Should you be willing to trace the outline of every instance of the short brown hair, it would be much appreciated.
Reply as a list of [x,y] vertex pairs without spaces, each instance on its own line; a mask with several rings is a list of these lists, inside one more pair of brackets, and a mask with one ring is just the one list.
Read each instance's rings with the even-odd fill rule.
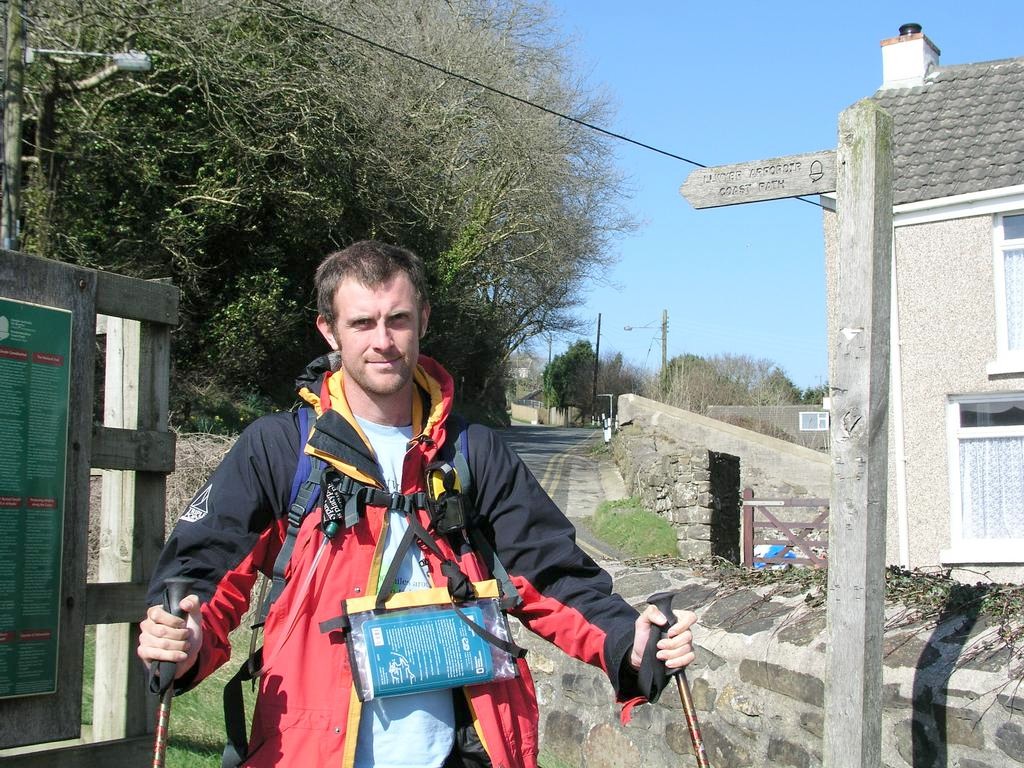
[[373,240],[365,240],[356,242],[341,250],[328,254],[321,262],[316,271],[314,284],[317,298],[317,308],[320,315],[333,327],[335,320],[333,302],[338,286],[347,278],[351,278],[368,287],[375,288],[387,282],[399,272],[405,272],[414,287],[418,304],[421,308],[428,303],[425,269],[422,260],[411,250]]

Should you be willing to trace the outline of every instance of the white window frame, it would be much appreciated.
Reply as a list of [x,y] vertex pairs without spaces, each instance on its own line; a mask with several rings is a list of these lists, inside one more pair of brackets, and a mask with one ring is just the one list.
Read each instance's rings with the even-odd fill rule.
[[[802,432],[827,432],[829,429],[829,415],[828,411],[800,411],[798,418],[798,430]],[[804,416],[813,416],[817,417],[817,426],[813,428],[804,428]]]
[[947,430],[950,524],[950,547],[940,551],[940,561],[944,564],[1018,564],[1024,562],[1024,538],[1001,539],[967,539],[963,534],[962,491],[960,473],[960,443],[962,439],[993,437],[1011,437],[1024,436],[1024,425],[1004,427],[975,427],[961,428],[960,423],[960,405],[968,403],[984,403],[1024,399],[1024,393],[1014,392],[951,397],[947,405]]
[[993,266],[997,348],[996,359],[988,364],[986,370],[989,375],[1024,373],[1024,350],[1010,350],[1008,338],[1005,269],[1005,250],[1024,249],[1024,238],[1007,239],[1004,234],[1004,219],[1009,216],[1024,216],[1024,211],[1011,211],[994,215],[993,231]]

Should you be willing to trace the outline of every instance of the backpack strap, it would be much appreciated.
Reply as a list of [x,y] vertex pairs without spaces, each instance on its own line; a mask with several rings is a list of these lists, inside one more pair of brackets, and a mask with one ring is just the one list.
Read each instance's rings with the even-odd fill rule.
[[225,686],[223,694],[223,710],[226,734],[226,742],[222,757],[222,768],[239,768],[248,756],[248,734],[245,716],[245,709],[242,684],[256,679],[262,666],[262,648],[260,648],[243,664]]
[[[466,524],[472,547],[483,560],[493,577],[498,581],[501,597],[499,601],[500,607],[506,612],[515,609],[522,603],[522,599],[512,582],[490,542],[475,522],[470,520]],[[469,453],[468,432],[468,424],[460,419],[454,422],[459,430],[455,442],[455,450],[452,462],[461,485],[464,498],[471,499],[473,492],[473,480],[467,457]]]
[[292,487],[287,516],[288,521],[284,540],[274,565],[270,593],[262,603],[256,627],[263,626],[270,608],[280,595],[286,584],[285,573],[293,551],[300,528],[305,517],[314,507],[319,497],[326,467],[325,463],[319,458],[309,456],[304,450],[310,431],[310,407],[304,406],[298,410],[298,427],[299,433],[298,462],[292,483]]

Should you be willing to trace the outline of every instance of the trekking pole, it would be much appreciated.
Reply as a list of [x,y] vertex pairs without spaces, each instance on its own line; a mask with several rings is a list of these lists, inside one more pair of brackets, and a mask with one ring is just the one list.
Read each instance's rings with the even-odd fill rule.
[[[160,696],[155,733],[153,768],[163,768],[167,744],[168,726],[174,690],[176,663],[169,661],[154,661],[151,666],[151,690]],[[180,606],[181,600],[188,594],[193,582],[190,578],[177,577],[166,579],[164,583],[164,608],[176,616],[184,619],[185,615]]]
[[[698,768],[710,768],[704,743],[702,737],[695,707],[687,680],[684,667],[676,670],[666,670],[669,675],[675,678],[695,757]],[[674,592],[662,592],[651,596],[647,601],[659,609],[669,622],[663,627],[653,627],[648,643],[648,650],[652,653],[656,652],[656,645],[658,641],[676,621],[671,606]]]

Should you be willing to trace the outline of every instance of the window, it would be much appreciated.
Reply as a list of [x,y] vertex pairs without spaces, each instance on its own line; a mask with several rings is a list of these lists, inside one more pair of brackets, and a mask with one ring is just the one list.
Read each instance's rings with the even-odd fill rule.
[[977,563],[1024,562],[1024,421],[1024,393],[956,399],[949,406],[951,517],[951,549],[942,553],[943,562],[973,562]]
[[1024,214],[996,216],[995,237],[995,259],[994,266],[997,330],[997,360],[988,366],[990,374],[1024,372]]
[[809,431],[813,432],[828,431],[829,427],[828,411],[823,411],[819,412],[799,412],[799,431]]

